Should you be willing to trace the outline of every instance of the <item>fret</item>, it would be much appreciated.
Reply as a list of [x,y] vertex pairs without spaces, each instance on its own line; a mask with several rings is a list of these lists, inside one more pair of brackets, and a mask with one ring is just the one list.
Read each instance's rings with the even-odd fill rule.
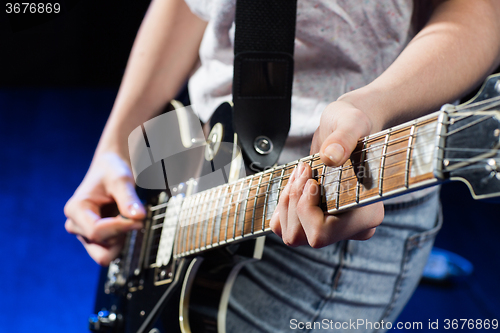
[[240,188],[238,191],[238,195],[237,200],[235,205],[235,209],[233,225],[233,241],[236,237],[236,233],[237,223],[238,223],[237,218],[239,213],[239,209],[238,208],[240,203],[241,193],[243,192],[243,188],[246,181],[244,178],[241,182]]
[[348,159],[342,168],[342,172],[340,180],[340,189],[338,202],[340,207],[344,207],[355,204],[356,192],[357,184],[358,180],[356,175],[355,164],[353,166],[353,159]]
[[410,132],[410,134],[408,140],[408,146],[406,154],[405,173],[405,188],[409,188],[409,180],[410,166],[410,162],[412,150],[413,140],[414,142],[415,129],[418,121],[417,119],[411,127]]
[[247,194],[245,200],[245,207],[243,211],[243,223],[241,227],[241,237],[244,237],[245,232],[244,232],[246,217],[247,209],[250,196],[252,182],[254,177],[249,178],[249,182]]
[[326,165],[324,164],[323,163],[321,175],[319,179],[320,181],[320,186],[321,184],[324,188],[324,185],[326,181],[326,174],[325,176],[326,169]]
[[197,206],[197,210],[195,216],[195,220],[193,226],[195,228],[195,232],[193,234],[193,250],[197,249],[196,243],[197,244],[199,244],[201,237],[201,229],[202,216],[204,212],[204,207],[207,195],[208,195],[208,191],[205,191],[200,194],[199,204]]
[[179,253],[184,252],[187,250],[187,236],[189,216],[192,205],[193,198],[192,197],[188,197],[185,202],[185,210],[183,206],[184,214],[183,219],[181,225],[180,249]]
[[360,169],[364,169],[365,160],[366,158],[366,154],[367,140],[363,140],[361,147],[360,161],[356,163],[358,166],[359,171],[357,172],[356,173],[357,184],[356,185],[356,193],[355,202],[359,204],[360,196],[360,189],[364,174],[365,171]]
[[[223,188],[225,188],[226,187],[222,186],[220,188],[219,186],[219,191],[215,200],[214,205],[212,223],[211,222],[210,238],[209,243],[206,244],[207,247],[209,247],[213,246],[214,242],[213,241],[215,226],[217,215],[217,211],[219,210],[218,203],[222,197],[221,196]],[[208,235],[207,233],[207,237],[208,239]]]
[[361,203],[371,199],[371,198],[379,196],[379,184],[380,180],[379,177],[385,138],[384,136],[365,140],[365,155],[363,165],[363,172],[362,174],[359,198],[359,203]]
[[199,196],[193,194],[193,198],[191,207],[187,222],[186,246],[186,252],[189,252],[191,248],[191,242],[193,231],[193,221],[195,218],[196,209],[199,198]]
[[324,185],[323,187],[325,177],[324,173],[326,169],[324,164],[318,156],[314,155],[312,155],[310,161],[313,178],[314,178],[319,186],[321,198],[321,202],[319,206],[324,207],[326,202],[325,198],[326,198]]
[[194,197],[189,197],[189,204],[187,212],[186,210],[186,215],[184,220],[183,231],[183,235],[182,240],[183,244],[182,248],[182,252],[187,252],[188,242],[189,222],[191,214],[192,208],[193,210],[193,205]]
[[270,220],[272,217],[272,215],[277,208],[278,199],[278,195],[284,167],[281,167],[281,171],[274,169],[273,174],[276,177],[271,178],[270,182],[270,186],[268,203],[266,220]]
[[223,210],[225,202],[226,197],[229,189],[229,186],[224,186],[225,189],[224,194],[220,199],[221,199],[221,203],[220,207],[217,207],[217,213],[215,216],[215,222],[213,232],[214,233],[216,228],[217,230],[217,241],[214,241],[213,237],[215,236],[212,233],[212,244],[219,244],[220,242],[220,229],[222,218]]
[[[178,240],[176,244],[177,251],[183,255],[221,245],[254,234],[267,234],[269,230],[269,221],[276,209],[282,190],[288,184],[291,175],[301,161],[309,164],[321,189],[322,200],[330,214],[363,204],[378,201],[409,189],[432,184],[437,181],[432,172],[433,164],[429,163],[430,152],[434,152],[437,141],[440,145],[443,139],[436,140],[436,114],[395,127],[361,139],[349,160],[342,167],[330,168],[323,164],[317,154],[237,181],[218,188],[197,194],[185,200],[179,217]],[[160,211],[152,219],[152,231],[162,228],[153,224],[167,216]],[[432,163],[436,163],[433,155]]]
[[261,173],[257,186],[254,201],[253,208],[252,210],[251,227],[250,233],[253,234],[254,232],[254,227],[256,208],[257,210],[258,196],[260,191],[260,187],[261,187],[263,177],[263,173]]
[[265,229],[265,225],[267,209],[268,199],[269,195],[269,191],[273,174],[274,173],[274,169],[272,169],[269,174],[269,179],[265,192],[264,204],[263,208],[262,221],[261,231],[264,231]]
[[199,249],[205,249],[206,247],[207,238],[208,226],[210,219],[210,214],[212,205],[213,207],[213,202],[215,194],[215,189],[210,189],[212,190],[207,191],[207,197],[204,208],[203,215],[201,218],[203,227],[201,232],[199,244]]
[[186,212],[183,208],[187,207],[187,202],[188,200],[186,199],[181,207],[181,210],[179,218],[178,227],[175,245],[175,254],[178,254],[182,252],[182,245],[183,221],[186,214]]
[[286,165],[282,167],[281,173],[279,178],[279,182],[277,196],[277,200],[279,200],[279,197],[281,193],[281,190],[283,182],[286,166]]
[[405,188],[405,169],[408,137],[410,137],[411,127],[406,127],[400,129],[391,131],[390,138],[385,157],[384,172],[384,186],[383,190],[386,197],[388,192],[394,193]]
[[338,183],[336,189],[336,197],[335,202],[336,200],[336,207],[334,207],[338,210],[340,206],[340,196],[341,184],[343,169],[345,168],[341,167],[338,170],[338,177],[337,181]]
[[192,242],[194,231],[194,223],[196,219],[196,210],[198,206],[197,206],[199,199],[199,195],[193,195],[193,203],[189,218],[187,225],[187,245],[186,252],[190,252],[192,247]]
[[224,240],[227,241],[228,232],[229,224],[229,218],[231,211],[232,199],[234,195],[234,191],[236,186],[236,181],[233,185],[231,192],[230,198],[229,199],[229,203],[227,211],[226,222],[225,233]]
[[196,237],[197,225],[197,211],[198,213],[201,197],[202,195],[197,194],[199,195],[194,195],[194,203],[192,212],[192,216],[189,222],[189,227],[190,231],[188,243],[188,247],[187,251],[189,252],[193,250],[195,246],[196,242],[195,241]]
[[207,244],[207,240],[208,236],[207,235],[211,209],[214,202],[213,203],[216,190],[210,190],[211,195],[208,201],[206,216],[204,220],[204,226],[203,237],[200,242],[200,249],[201,249],[205,248]]
[[226,193],[223,200],[222,208],[221,213],[220,220],[217,232],[217,244],[222,244],[220,243],[224,241],[225,230],[224,232],[224,217],[223,219],[224,214],[226,214],[226,218],[229,213],[228,209],[230,205],[231,196],[232,194],[230,185],[226,185]]
[[383,196],[384,170],[385,161],[386,157],[388,143],[390,136],[390,130],[389,130],[385,137],[385,140],[382,153],[380,169],[379,182],[379,196]]

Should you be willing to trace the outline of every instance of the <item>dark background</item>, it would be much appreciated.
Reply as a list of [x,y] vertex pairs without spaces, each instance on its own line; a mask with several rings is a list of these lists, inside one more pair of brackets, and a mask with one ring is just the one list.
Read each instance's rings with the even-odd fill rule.
[[[86,332],[86,321],[93,308],[98,269],[75,238],[65,233],[63,206],[82,180],[115,97],[134,37],[148,5],[148,1],[114,0],[103,1],[86,0],[82,1],[64,1],[62,14],[52,17],[12,17],[5,14],[3,1],[0,17],[0,250],[3,260],[0,270],[0,332]],[[447,319],[500,319],[500,277],[499,273],[500,253],[498,243],[500,206],[473,201],[464,185],[450,183],[442,187],[445,224],[436,241],[437,246],[453,251],[470,260],[476,266],[473,275],[441,284],[422,283],[398,320],[424,322]]]

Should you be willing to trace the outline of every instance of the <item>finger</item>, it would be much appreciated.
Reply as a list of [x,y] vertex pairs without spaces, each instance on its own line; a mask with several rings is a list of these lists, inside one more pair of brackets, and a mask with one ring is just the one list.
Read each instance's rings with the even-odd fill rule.
[[364,113],[357,109],[350,107],[345,110],[341,118],[333,118],[333,131],[326,137],[322,143],[320,151],[320,156],[323,162],[330,166],[340,166],[345,163],[358,143],[359,139],[370,134],[371,126],[370,122]]
[[354,240],[359,240],[361,241],[370,239],[375,233],[376,229],[376,228],[373,228],[366,230],[359,233],[349,238],[349,239]]
[[94,224],[90,225],[78,223],[71,219],[67,219],[65,226],[66,230],[70,233],[84,237],[88,243],[93,243],[103,245],[109,245],[114,243],[113,238],[117,237],[129,231],[141,229],[143,226],[142,222],[121,218],[123,217],[114,217],[110,218],[98,219]]
[[311,246],[316,248],[323,246],[322,240],[324,236],[323,233],[332,231],[325,230],[325,215],[323,211],[319,206],[320,200],[321,200],[320,187],[316,181],[312,179],[308,179],[297,207],[297,215],[300,220],[306,238],[306,242]]
[[134,184],[129,177],[118,177],[110,184],[109,189],[110,194],[111,194],[116,202],[121,215],[127,218],[137,220],[143,220],[146,215],[145,209],[137,195]]
[[289,202],[289,195],[290,189],[295,179],[296,170],[295,168],[287,181],[284,189],[280,192],[278,204],[276,210],[278,211],[278,215],[277,220],[278,218],[280,226],[279,228],[280,236],[286,233],[287,225],[288,208]]
[[85,200],[77,200],[72,197],[65,207],[65,214],[68,218],[65,225],[67,231],[72,234],[81,234],[87,237],[91,232],[91,230],[95,224],[101,217],[99,214],[99,206],[91,201]]
[[367,237],[369,234],[368,230],[376,228],[382,222],[384,215],[383,203],[379,202],[374,204],[355,209],[338,215],[327,215],[325,222],[324,231],[321,235],[316,235],[318,238],[316,244],[318,248],[341,240],[350,239],[355,236],[359,237],[362,235]]
[[118,256],[123,246],[124,240],[124,235],[118,236],[114,245],[108,246],[104,246],[99,244],[87,242],[81,235],[76,236],[83,245],[88,253],[92,259],[102,266],[108,266],[112,260]]
[[292,246],[297,246],[307,244],[307,239],[301,224],[301,221],[297,215],[297,206],[300,200],[304,190],[304,186],[311,177],[312,173],[310,166],[300,161],[296,170],[296,175],[289,191],[289,198],[287,220],[287,225],[286,234],[284,231],[282,238],[285,244]]
[[118,234],[142,227],[142,222],[121,217],[101,218],[100,213],[100,206],[92,201],[86,200],[70,200],[70,201],[65,208],[65,212],[68,219],[66,226],[67,232],[74,234],[79,234],[87,238],[93,243],[104,243],[108,238],[116,236]]
[[116,237],[125,233],[132,230],[138,230],[144,227],[142,221],[130,220],[119,216],[117,217],[103,218],[96,222],[91,236],[90,241],[94,243],[108,244],[110,239]]
[[278,236],[281,238],[282,236],[281,226],[279,216],[279,211],[277,207],[276,207],[274,212],[271,218],[270,223],[270,227],[273,232]]

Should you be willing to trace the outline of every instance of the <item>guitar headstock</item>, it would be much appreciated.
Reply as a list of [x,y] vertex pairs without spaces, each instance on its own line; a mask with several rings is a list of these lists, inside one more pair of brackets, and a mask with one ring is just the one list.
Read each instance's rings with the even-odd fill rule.
[[448,114],[446,140],[443,158],[443,173],[453,180],[461,180],[467,184],[474,198],[478,199],[500,197],[500,74],[489,77],[477,95],[468,102],[453,108],[445,109]]

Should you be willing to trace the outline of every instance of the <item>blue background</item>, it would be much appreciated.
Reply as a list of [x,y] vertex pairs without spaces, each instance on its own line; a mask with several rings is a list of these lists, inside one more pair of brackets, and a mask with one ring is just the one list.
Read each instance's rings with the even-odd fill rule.
[[[63,207],[85,175],[100,134],[113,103],[134,35],[147,5],[147,1],[88,1],[77,4],[72,11],[56,20],[20,31],[11,31],[7,17],[0,13],[0,65],[0,252],[2,260],[0,267],[0,332],[87,332],[87,319],[93,308],[99,268],[87,255],[75,237],[65,233]],[[465,185],[451,183],[443,186],[442,193],[445,221],[443,229],[437,238],[436,245],[459,254],[471,261],[475,268],[473,275],[441,284],[422,283],[400,317],[400,321],[423,322],[425,328],[429,320],[460,319],[500,319],[500,250],[498,239],[500,232],[500,205],[472,201]]]

